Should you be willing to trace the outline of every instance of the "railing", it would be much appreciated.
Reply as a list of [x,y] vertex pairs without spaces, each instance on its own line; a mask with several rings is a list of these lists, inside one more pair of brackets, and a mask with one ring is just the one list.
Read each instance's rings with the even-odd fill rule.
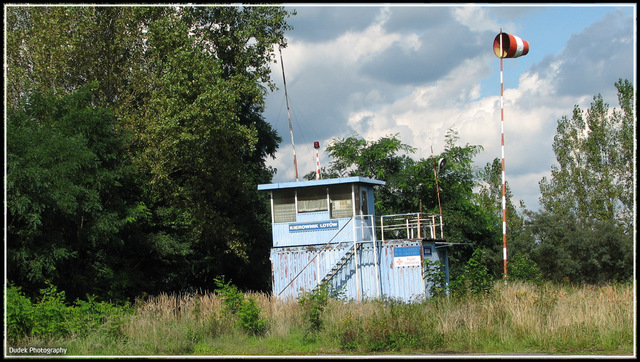
[[[373,215],[358,215],[351,218],[346,224],[353,223],[352,234],[353,247],[348,249],[329,271],[321,278],[318,284],[313,290],[315,290],[323,283],[329,282],[347,263],[353,256],[355,259],[355,264],[356,280],[359,280],[358,260],[357,249],[365,242],[372,242],[373,246],[377,282],[376,284],[379,297],[379,274],[377,260],[377,247],[374,218]],[[341,241],[329,250],[334,250],[345,241]],[[360,293],[358,284],[356,289],[359,300]],[[326,249],[322,248],[316,255]],[[325,261],[323,258],[320,262]],[[318,269],[318,275],[320,274]],[[325,254],[329,255],[330,253]]]
[[[373,242],[375,257],[377,260],[377,247],[375,241],[376,234],[374,220],[372,215],[358,215],[348,220],[342,228],[329,240],[297,274],[280,292],[278,295],[281,295],[318,257],[322,252],[327,251],[326,255],[331,255],[331,252],[348,242],[353,242],[352,251],[347,250],[342,256],[336,264],[337,270],[335,267],[330,270],[321,278],[319,278],[320,281],[327,282],[346,264],[346,261],[352,257],[356,258],[356,274],[358,274],[357,249],[362,242]],[[351,228],[346,227],[351,224]],[[323,258],[320,262],[326,260]],[[347,259],[343,260],[346,255]]]
[[442,214],[409,213],[405,214],[385,215],[380,217],[380,235],[382,241],[389,239],[421,239],[429,237],[433,239],[444,239],[443,230]]

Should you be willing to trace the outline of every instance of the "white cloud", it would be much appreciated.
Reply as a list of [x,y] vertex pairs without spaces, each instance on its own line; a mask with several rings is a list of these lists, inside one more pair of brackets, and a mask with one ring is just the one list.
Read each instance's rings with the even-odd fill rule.
[[490,18],[485,8],[477,6],[462,6],[454,8],[453,13],[456,20],[467,27],[473,32],[496,31],[500,26]]
[[[353,9],[322,9],[313,13],[326,17],[330,31],[321,32],[324,17],[313,19],[314,28],[308,31],[324,36],[306,37],[304,24],[298,24],[289,41],[290,47],[283,51],[290,97],[304,114],[304,119],[316,129],[315,137],[326,147],[331,138],[349,136],[356,133],[369,140],[398,133],[402,142],[417,148],[416,158],[429,156],[444,151],[445,134],[451,127],[458,132],[459,144],[482,145],[484,150],[476,159],[478,168],[501,156],[500,91],[498,60],[490,48],[499,25],[543,37],[548,27],[531,20],[518,22],[519,18],[537,16],[552,23],[553,8],[508,8],[475,6],[433,7],[392,7],[365,10],[355,26],[349,26],[347,21],[358,13]],[[604,10],[598,21],[581,23],[578,15],[566,24],[572,34],[563,51],[545,51],[545,44],[533,43],[530,57],[505,60],[504,123],[506,175],[516,199],[523,199],[529,207],[537,208],[538,180],[549,173],[555,157],[551,148],[557,121],[563,115],[570,115],[575,103],[587,108],[593,96],[600,92],[605,96],[615,97],[612,74],[632,80],[631,52],[622,48],[628,43],[630,19],[628,13],[616,13],[607,17]],[[291,180],[292,153],[285,119],[278,130],[284,141],[272,166],[281,170],[275,180]],[[311,138],[296,142],[300,175],[316,169]],[[612,45],[601,45],[599,40],[613,38]],[[330,161],[323,152],[320,157],[324,166]],[[617,98],[607,98],[610,105],[617,105]],[[601,69],[608,62],[617,69]],[[303,14],[303,19],[312,20],[311,14]],[[278,63],[273,72],[281,73]],[[576,51],[585,59],[575,58]]]

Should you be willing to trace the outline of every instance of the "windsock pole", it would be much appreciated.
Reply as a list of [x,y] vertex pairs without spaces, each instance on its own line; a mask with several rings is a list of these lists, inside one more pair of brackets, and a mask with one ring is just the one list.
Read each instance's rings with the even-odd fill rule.
[[503,74],[503,58],[516,58],[528,54],[529,46],[528,42],[516,36],[505,33],[500,28],[500,33],[494,38],[493,47],[494,54],[500,58],[500,96],[501,118],[501,137],[502,159],[502,207],[503,229],[503,249],[504,271],[504,278],[506,281],[507,275],[507,250],[506,219],[506,190],[505,167],[504,131],[504,97]]
[[[504,132],[504,96],[503,92],[504,88],[503,85],[503,58],[501,55],[500,60],[500,94],[501,116],[501,139],[502,171],[502,210],[503,244],[503,253],[504,273],[503,278],[507,279],[507,246],[506,223],[506,189],[505,166]],[[502,30],[500,28],[500,54],[503,54]]]

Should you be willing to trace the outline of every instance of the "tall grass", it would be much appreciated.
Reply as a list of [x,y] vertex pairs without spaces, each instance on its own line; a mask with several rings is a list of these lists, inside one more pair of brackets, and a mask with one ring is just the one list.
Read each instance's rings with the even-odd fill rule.
[[315,320],[310,321],[309,304],[295,300],[281,301],[262,293],[245,293],[245,299],[254,299],[261,317],[267,320],[266,333],[254,336],[238,326],[238,316],[226,311],[222,295],[215,293],[161,295],[137,301],[131,312],[117,330],[97,328],[81,336],[69,336],[59,339],[47,339],[33,334],[19,338],[15,345],[68,347],[67,355],[276,355],[338,353],[416,352],[425,353],[496,353],[599,354],[633,355],[634,351],[635,288],[631,285],[580,286],[547,284],[537,285],[518,282],[500,282],[495,284],[490,293],[456,298],[444,297],[411,304],[393,300],[345,301],[319,298],[321,323]]

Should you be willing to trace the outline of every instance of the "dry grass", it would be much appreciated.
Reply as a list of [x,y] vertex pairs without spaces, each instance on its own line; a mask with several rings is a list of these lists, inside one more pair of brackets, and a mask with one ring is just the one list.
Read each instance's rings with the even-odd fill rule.
[[[516,282],[498,282],[490,295],[481,297],[473,296],[462,300],[442,299],[415,305],[394,304],[395,312],[393,317],[413,326],[426,335],[441,336],[433,351],[515,353],[520,352],[573,353],[632,353],[634,341],[634,287],[629,285],[575,286],[545,284],[540,286]],[[304,313],[296,300],[278,301],[265,293],[249,293],[244,296],[254,298],[268,323],[268,332],[263,337],[249,337],[234,326],[234,316],[225,315],[221,297],[214,293],[189,295],[159,295],[138,303],[136,312],[123,327],[129,353],[156,355],[198,354],[292,354],[318,351],[339,352],[346,348],[364,352],[373,350],[368,343],[391,337],[382,329],[394,320],[384,313],[390,304],[378,301],[352,302],[329,300],[322,316],[324,329],[311,335],[306,329]],[[402,338],[408,338],[401,329],[397,331]],[[405,328],[395,323],[392,328]]]

